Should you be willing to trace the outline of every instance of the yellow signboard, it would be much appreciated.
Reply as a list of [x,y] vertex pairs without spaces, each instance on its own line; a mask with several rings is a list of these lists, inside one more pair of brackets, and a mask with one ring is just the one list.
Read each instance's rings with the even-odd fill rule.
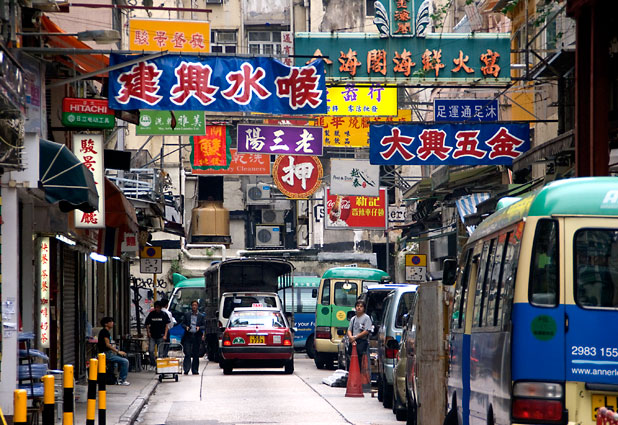
[[141,251],[140,254],[140,258],[144,258],[161,259],[162,257],[162,247],[149,246],[145,246]]
[[426,255],[424,254],[406,254],[405,257],[405,266],[420,267],[426,267]]
[[369,125],[373,122],[388,121],[407,122],[411,122],[411,110],[399,110],[398,115],[389,117],[350,117],[328,116],[317,116],[316,125],[324,127],[324,138],[323,142],[325,146],[354,147],[369,147]]
[[142,19],[131,19],[129,23],[130,45],[130,50],[157,51],[165,50],[179,52],[210,52],[210,22],[198,21],[170,20]]
[[328,115],[339,116],[395,116],[397,113],[397,88],[377,86],[371,87],[358,87],[354,85],[348,85],[344,87],[328,87]]

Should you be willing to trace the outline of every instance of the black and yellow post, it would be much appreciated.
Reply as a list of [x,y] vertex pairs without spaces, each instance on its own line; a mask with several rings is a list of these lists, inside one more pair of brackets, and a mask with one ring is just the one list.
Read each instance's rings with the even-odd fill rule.
[[89,366],[89,372],[87,394],[87,404],[86,421],[86,425],[95,425],[96,396],[97,385],[98,359],[90,359]]
[[55,425],[54,411],[55,403],[54,389],[55,379],[53,375],[46,375],[41,378],[43,385],[44,390],[43,405],[43,411],[42,413],[43,425]]
[[27,424],[27,391],[22,389],[14,390],[14,411],[13,424],[17,425],[22,424]]
[[99,401],[98,405],[99,411],[99,418],[98,425],[106,425],[106,378],[107,380],[106,371],[106,358],[105,354],[101,353],[98,356],[98,377],[99,393],[98,391]]
[[63,397],[63,425],[73,425],[74,421],[74,372],[73,365],[64,365],[63,372],[63,386],[64,390]]

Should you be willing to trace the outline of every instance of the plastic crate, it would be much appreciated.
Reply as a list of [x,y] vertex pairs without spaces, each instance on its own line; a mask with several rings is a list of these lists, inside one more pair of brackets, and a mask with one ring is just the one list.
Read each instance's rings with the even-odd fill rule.
[[161,374],[174,374],[181,373],[181,363],[179,358],[174,358],[170,357],[168,358],[160,358],[156,359],[157,367],[156,373]]

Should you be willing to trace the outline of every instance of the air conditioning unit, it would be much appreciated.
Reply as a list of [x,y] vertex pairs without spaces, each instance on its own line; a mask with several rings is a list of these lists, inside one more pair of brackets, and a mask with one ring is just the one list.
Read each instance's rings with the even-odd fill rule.
[[246,201],[247,205],[266,205],[271,203],[271,185],[262,183],[256,184],[248,184],[246,188]]
[[276,210],[270,209],[265,209],[261,211],[261,224],[277,224],[284,225],[285,211]]
[[256,236],[255,247],[281,247],[281,230],[279,226],[265,225],[256,225]]

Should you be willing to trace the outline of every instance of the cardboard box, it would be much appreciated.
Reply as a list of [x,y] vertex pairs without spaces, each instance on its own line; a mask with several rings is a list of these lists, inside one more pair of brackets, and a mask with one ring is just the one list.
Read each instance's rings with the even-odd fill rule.
[[173,373],[181,373],[180,364],[180,358],[156,358],[157,366],[157,373],[159,374],[168,373],[172,374]]

